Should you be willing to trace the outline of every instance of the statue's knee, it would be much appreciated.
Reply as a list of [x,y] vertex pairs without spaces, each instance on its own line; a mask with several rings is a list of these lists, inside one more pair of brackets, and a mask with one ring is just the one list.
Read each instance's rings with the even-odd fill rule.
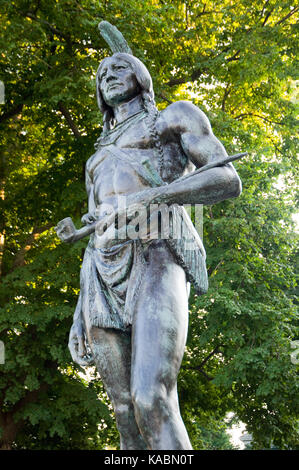
[[117,425],[119,431],[127,430],[131,420],[134,419],[134,412],[132,403],[125,403],[123,404],[119,404],[114,407],[115,416]]
[[144,420],[148,421],[149,420],[158,414],[162,417],[163,411],[167,406],[167,402],[165,394],[159,391],[145,391],[135,390],[132,396],[132,399],[134,407],[135,414],[137,421]]
[[134,391],[132,395],[132,399],[134,407],[135,415],[137,417],[144,414],[146,407],[147,407],[146,402],[142,393],[139,393],[139,391]]

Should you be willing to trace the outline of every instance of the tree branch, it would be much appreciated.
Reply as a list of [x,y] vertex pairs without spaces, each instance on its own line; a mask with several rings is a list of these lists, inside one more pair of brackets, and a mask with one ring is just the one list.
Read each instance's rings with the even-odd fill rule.
[[[179,85],[189,82],[193,82],[199,78],[205,71],[205,69],[195,69],[189,77],[174,78],[165,83],[165,85],[172,87],[172,86]],[[233,56],[226,59],[225,58],[225,62],[236,61],[240,59],[241,58],[236,56],[240,53],[240,49],[235,52]],[[230,49],[228,46],[227,48],[223,49],[220,53],[213,57],[213,59],[215,59]]]
[[58,108],[65,118],[75,137],[78,139],[82,136],[81,135],[79,131],[72,118],[70,113],[63,104],[64,103],[60,102],[58,104]]
[[203,10],[196,15],[196,19],[197,18],[204,15],[212,14],[213,13],[218,14],[221,12],[219,11],[214,10],[206,11],[206,4],[203,5]]
[[264,4],[260,14],[260,17],[263,17],[266,7],[270,0],[266,0],[265,4]]
[[165,83],[165,85],[172,87],[173,86],[183,84],[189,81],[191,81],[185,78],[175,78],[173,79],[172,79]]
[[211,353],[203,360],[199,366],[197,366],[198,369],[202,368],[208,361],[211,357],[217,353],[222,345],[217,345]]
[[170,100],[162,93],[157,93],[157,97],[158,96],[168,103],[168,104],[172,104],[174,102]]
[[214,269],[209,272],[209,276],[210,278],[213,277],[214,274],[218,269],[224,262],[223,258],[216,266]]
[[165,83],[165,85],[170,86],[178,85],[186,83],[190,81],[194,81],[198,79],[203,72],[204,71],[200,69],[196,69],[191,75],[189,78],[176,78],[172,79]]
[[201,373],[203,375],[204,375],[205,378],[209,381],[213,380],[214,377],[209,376],[207,373],[202,370],[203,369],[198,368],[197,371]]
[[225,111],[225,107],[226,101],[228,97],[231,90],[231,88],[230,84],[227,84],[226,89],[225,87],[224,95],[222,101],[221,108],[224,113]]
[[219,344],[221,345],[217,345],[214,349],[199,365],[194,367],[190,367],[189,369],[198,371],[199,372],[204,375],[206,379],[210,381],[213,380],[213,377],[210,377],[203,369],[204,366],[212,356],[219,352],[220,347],[224,345]]
[[226,59],[226,62],[235,61],[239,60],[241,58],[239,57],[235,57],[240,53],[240,49],[238,50],[237,50],[235,54],[232,56]]
[[280,149],[279,148],[273,140],[274,139],[269,138],[269,139],[274,147],[277,153],[282,154],[280,155],[284,155],[284,152]]
[[282,122],[272,121],[269,119],[263,116],[253,113],[244,113],[237,116],[233,117],[234,119],[239,120],[250,116],[259,118],[263,120],[272,124],[275,124],[283,126],[284,125]]
[[292,10],[285,16],[274,25],[276,26],[282,23],[294,14],[299,10],[299,7],[294,7],[296,8],[292,8],[294,9]]
[[275,9],[275,7],[267,13],[263,22],[262,25],[264,27],[267,21],[272,13]]

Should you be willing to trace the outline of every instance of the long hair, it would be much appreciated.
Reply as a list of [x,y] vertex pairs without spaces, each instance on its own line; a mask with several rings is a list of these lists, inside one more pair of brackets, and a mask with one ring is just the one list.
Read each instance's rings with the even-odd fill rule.
[[[138,84],[140,88],[143,101],[144,108],[147,113],[147,124],[154,143],[158,158],[158,163],[160,174],[162,173],[163,167],[163,147],[162,147],[155,123],[159,113],[155,104],[153,86],[151,75],[145,65],[137,58],[131,54],[123,53],[115,53],[112,57],[123,60],[125,62],[130,66],[136,78]],[[113,108],[108,105],[104,100],[100,88],[100,71],[107,58],[105,58],[99,65],[96,75],[96,84],[97,102],[100,110],[103,115],[103,133],[109,132],[112,126],[111,126],[114,116]]]

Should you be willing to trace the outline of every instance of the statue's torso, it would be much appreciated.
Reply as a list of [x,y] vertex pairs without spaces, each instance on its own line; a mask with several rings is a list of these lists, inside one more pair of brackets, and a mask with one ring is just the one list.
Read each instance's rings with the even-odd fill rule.
[[[149,183],[144,179],[138,170],[138,163],[147,159],[156,172],[160,173],[164,181],[169,183],[191,169],[188,160],[181,147],[179,140],[171,131],[166,120],[164,120],[162,112],[156,123],[160,143],[163,148],[163,162],[155,147],[155,140],[148,126],[148,120],[144,117],[134,122],[134,117],[131,123],[122,134],[121,125],[119,131],[112,132],[101,144],[96,152],[89,160],[87,164],[87,170],[91,179],[95,206],[101,211],[101,205],[109,204],[116,207],[118,202],[118,196],[125,196],[148,187]],[[111,150],[116,148],[125,151],[130,157],[130,165],[120,153]],[[162,171],[159,169],[162,162]],[[134,169],[134,161],[137,163]]]

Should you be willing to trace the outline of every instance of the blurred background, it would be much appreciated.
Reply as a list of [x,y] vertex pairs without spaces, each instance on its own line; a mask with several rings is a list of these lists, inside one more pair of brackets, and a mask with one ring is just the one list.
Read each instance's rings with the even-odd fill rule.
[[87,240],[64,246],[57,238],[53,228],[59,220],[70,215],[78,226],[87,206],[84,178],[85,163],[94,150],[94,144],[102,129],[102,118],[97,107],[95,89],[95,74],[100,61],[111,54],[96,28],[101,19],[108,20],[122,32],[136,56],[146,64],[153,78],[157,106],[161,110],[176,100],[190,100],[208,115],[215,134],[230,154],[247,151],[249,155],[234,164],[243,182],[243,193],[239,198],[204,207],[203,240],[206,248],[210,287],[206,295],[199,297],[191,292],[188,342],[179,378],[179,393],[182,412],[194,449],[231,449],[244,447],[244,443],[230,438],[234,428],[249,435],[245,446],[254,449],[298,449],[298,384],[297,375],[299,356],[296,269],[298,265],[298,198],[296,117],[298,73],[298,7],[285,0],[217,0],[209,1],[147,0],[142,2],[111,0],[1,0],[0,75],[2,95],[0,109],[1,236],[0,241],[0,335],[2,355],[0,362],[0,449],[97,449],[118,448],[118,438],[112,410],[99,377],[93,367],[85,371],[72,362],[67,346],[69,331],[79,291],[79,272]]

